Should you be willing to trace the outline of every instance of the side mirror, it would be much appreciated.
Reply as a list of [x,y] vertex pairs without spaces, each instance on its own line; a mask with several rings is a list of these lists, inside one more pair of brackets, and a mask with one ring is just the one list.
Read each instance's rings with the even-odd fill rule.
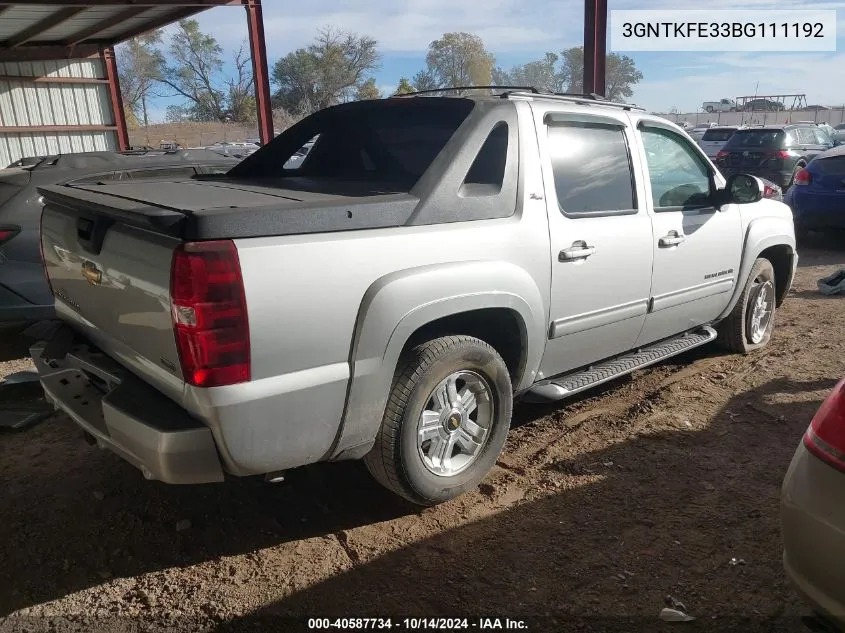
[[760,201],[763,197],[764,191],[764,186],[762,181],[757,177],[746,174],[739,173],[730,176],[727,181],[725,192],[725,202],[736,204],[748,204]]

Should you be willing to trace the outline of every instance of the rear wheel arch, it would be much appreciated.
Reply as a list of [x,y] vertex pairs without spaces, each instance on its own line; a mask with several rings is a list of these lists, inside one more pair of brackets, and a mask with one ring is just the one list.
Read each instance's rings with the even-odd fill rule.
[[[331,459],[358,458],[374,440],[395,378],[395,372],[403,352],[425,341],[448,335],[473,336],[492,346],[505,360],[515,390],[525,389],[534,382],[544,349],[547,317],[541,293],[532,277],[521,268],[504,262],[467,262],[398,272],[376,283],[363,301],[351,354],[352,376],[343,420],[336,444],[331,453]],[[450,288],[456,278],[461,282]]]

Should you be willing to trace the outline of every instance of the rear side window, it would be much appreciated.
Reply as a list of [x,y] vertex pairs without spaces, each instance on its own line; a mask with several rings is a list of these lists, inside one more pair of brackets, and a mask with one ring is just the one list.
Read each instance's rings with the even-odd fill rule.
[[732,135],[726,145],[725,149],[779,149],[783,147],[786,136],[783,130],[771,130],[754,129],[750,130],[738,130]]
[[556,192],[560,209],[567,216],[582,216],[609,215],[635,212],[637,207],[629,151],[623,128],[619,126],[576,122],[554,123],[548,127],[548,137],[552,168]]
[[731,137],[737,129],[729,128],[731,129],[710,129],[705,132],[702,138],[702,141],[715,141],[724,142],[731,138]]
[[503,184],[507,159],[508,145],[508,127],[506,123],[500,121],[490,133],[479,151],[465,178],[462,193],[469,193],[473,195],[496,195],[501,189]]
[[816,138],[814,134],[814,130],[810,128],[798,128],[797,131],[798,139],[801,144],[816,144],[817,142]]
[[825,130],[819,128],[815,128],[813,132],[816,138],[816,144],[829,145],[831,142],[829,137]]

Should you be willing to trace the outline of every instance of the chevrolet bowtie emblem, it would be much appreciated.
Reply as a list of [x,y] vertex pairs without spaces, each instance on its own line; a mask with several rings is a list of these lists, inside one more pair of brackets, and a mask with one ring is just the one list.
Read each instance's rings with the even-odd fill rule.
[[99,285],[102,280],[102,273],[94,262],[86,261],[82,263],[81,271],[82,275],[91,285]]

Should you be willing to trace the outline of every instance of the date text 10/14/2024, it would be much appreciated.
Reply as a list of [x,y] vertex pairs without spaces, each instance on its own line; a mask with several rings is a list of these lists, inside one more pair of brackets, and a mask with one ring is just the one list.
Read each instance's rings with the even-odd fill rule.
[[528,625],[523,619],[499,618],[493,618],[403,618],[398,619],[388,618],[309,618],[307,625],[309,630],[429,630],[452,631],[475,630],[528,630]]

